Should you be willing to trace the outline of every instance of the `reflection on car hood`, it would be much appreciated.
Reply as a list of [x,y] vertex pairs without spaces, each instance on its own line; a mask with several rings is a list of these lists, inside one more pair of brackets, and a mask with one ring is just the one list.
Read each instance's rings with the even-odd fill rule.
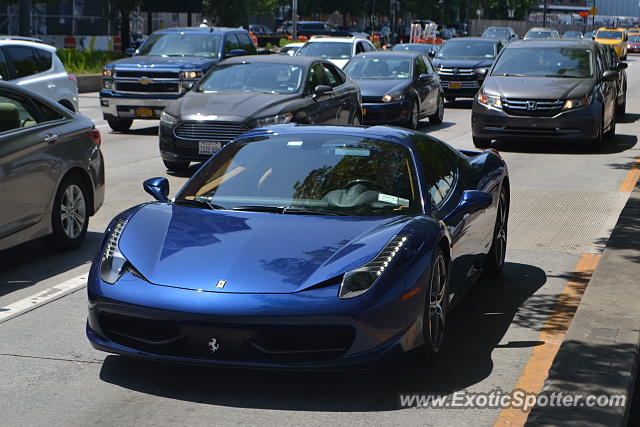
[[360,88],[362,97],[381,97],[386,94],[402,90],[408,86],[412,82],[408,79],[354,79]]
[[433,65],[436,67],[442,66],[448,68],[477,68],[490,67],[493,63],[495,59],[451,59],[439,58],[434,60],[433,61]]
[[[247,212],[211,211],[175,205],[155,203],[143,206],[129,221],[120,239],[119,247],[124,255],[146,279],[155,284],[198,290],[235,293],[287,293],[299,291],[337,276],[362,265],[374,258],[408,220],[401,217],[390,218],[293,215]],[[215,288],[219,280],[227,280],[225,288]]]
[[159,69],[167,68],[198,69],[207,69],[220,60],[216,58],[210,58],[190,56],[184,57],[140,56],[134,56],[132,57],[124,58],[110,63],[113,67],[140,68],[151,69],[161,68]]
[[290,95],[272,94],[256,92],[235,92],[228,92],[207,93],[199,92],[190,92],[172,105],[167,111],[171,114],[175,114],[182,117],[198,114],[211,115],[226,115],[258,118],[270,114],[277,115],[286,104],[300,97],[298,94]]
[[593,79],[589,78],[580,79],[568,78],[518,77],[508,77],[492,76],[486,79],[483,86],[485,91],[490,94],[498,94],[503,97],[508,98],[533,99],[556,99],[579,98],[586,96],[590,91],[593,86]]

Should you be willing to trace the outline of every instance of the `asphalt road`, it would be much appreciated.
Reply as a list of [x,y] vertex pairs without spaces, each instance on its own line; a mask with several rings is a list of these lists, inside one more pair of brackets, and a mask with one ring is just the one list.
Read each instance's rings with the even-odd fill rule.
[[[273,372],[166,365],[132,360],[92,350],[84,335],[86,300],[84,288],[0,324],[0,420],[5,425],[86,425],[90,424],[159,425],[200,425],[244,423],[316,425],[320,424],[491,425],[498,419],[500,409],[464,410],[403,409],[399,407],[398,392],[469,391],[513,390],[538,340],[540,331],[582,255],[600,253],[629,194],[621,186],[632,163],[640,156],[638,140],[640,111],[640,60],[635,57],[630,59],[627,117],[618,123],[617,135],[603,152],[592,152],[579,143],[505,141],[495,144],[508,163],[511,175],[512,198],[507,261],[502,278],[479,283],[452,314],[442,359],[430,368],[409,361],[377,371],[349,372]],[[73,253],[53,253],[36,241],[0,253],[0,309],[87,272],[105,226],[114,215],[125,208],[150,199],[140,184],[150,176],[168,176],[174,193],[188,176],[167,175],[159,156],[157,144],[157,122],[136,121],[128,134],[113,133],[102,119],[96,93],[80,96],[81,112],[94,120],[103,135],[102,146],[107,168],[106,204],[91,221],[85,246]],[[421,128],[459,148],[472,149],[470,128],[470,102],[448,103],[443,125]]]

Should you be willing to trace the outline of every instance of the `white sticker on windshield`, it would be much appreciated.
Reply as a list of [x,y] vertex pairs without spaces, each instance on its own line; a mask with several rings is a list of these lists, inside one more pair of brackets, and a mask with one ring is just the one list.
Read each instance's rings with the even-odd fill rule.
[[346,156],[354,156],[369,157],[370,155],[370,151],[371,150],[358,148],[340,147],[341,148],[336,148],[334,149],[334,153],[335,155]]
[[409,206],[409,200],[407,199],[402,198],[385,194],[383,193],[379,193],[378,196],[378,201],[393,204],[400,206]]
[[293,140],[295,141],[288,141],[287,144],[289,146],[301,146],[303,145],[303,141],[299,141]]

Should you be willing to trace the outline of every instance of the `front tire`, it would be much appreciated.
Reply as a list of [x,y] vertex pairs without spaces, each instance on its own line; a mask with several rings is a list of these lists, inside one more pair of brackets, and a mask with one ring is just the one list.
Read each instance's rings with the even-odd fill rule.
[[79,247],[86,235],[89,221],[88,191],[82,179],[76,175],[70,175],[63,180],[55,196],[52,212],[52,225],[53,233],[45,239],[46,244],[56,250],[71,250]]
[[414,130],[418,128],[419,120],[419,106],[417,100],[412,103],[411,111],[410,109],[407,125],[408,128]]
[[108,122],[108,124],[113,131],[122,132],[127,132],[130,128],[133,122],[133,119],[110,119],[106,121]]
[[478,137],[472,136],[474,146],[478,148],[486,148],[490,147],[491,143],[491,139],[489,138],[484,138]]
[[442,96],[440,95],[438,98],[438,104],[436,112],[433,115],[429,116],[429,123],[433,125],[441,124],[443,122],[444,112],[444,101]]
[[428,364],[435,361],[439,354],[443,344],[445,332],[449,294],[448,293],[448,285],[449,277],[448,264],[442,249],[436,249],[426,296],[423,319],[424,358]]
[[604,130],[604,113],[602,113],[598,129],[597,135],[593,138],[591,139],[590,144],[591,148],[595,150],[601,150],[604,146],[604,136],[603,138]]
[[509,199],[506,189],[503,187],[500,194],[497,211],[496,221],[494,229],[492,245],[484,264],[484,272],[486,276],[492,277],[500,275],[503,269],[506,253],[509,210]]

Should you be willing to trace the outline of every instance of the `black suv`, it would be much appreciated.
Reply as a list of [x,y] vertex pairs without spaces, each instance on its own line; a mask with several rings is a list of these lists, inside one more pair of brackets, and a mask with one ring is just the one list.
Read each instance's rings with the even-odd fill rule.
[[474,146],[482,148],[488,147],[492,139],[505,138],[535,138],[574,139],[588,141],[594,148],[600,148],[605,143],[603,138],[615,135],[616,111],[620,99],[625,99],[626,86],[618,89],[620,74],[627,66],[626,62],[610,63],[610,48],[590,40],[555,39],[551,40],[530,40],[512,42],[500,54],[473,103],[472,114],[472,132]]
[[256,49],[247,30],[235,28],[191,27],[189,28],[174,28],[157,31],[148,37],[133,57],[123,59],[107,64],[103,71],[103,88],[100,92],[100,101],[104,118],[113,130],[120,131],[128,130],[134,119],[158,119],[163,109],[174,100],[182,96],[215,64],[225,58],[244,55],[255,54]]
[[457,98],[473,98],[479,89],[488,71],[498,54],[508,42],[501,39],[488,38],[464,37],[448,40],[438,52],[432,62],[440,78],[445,97],[449,101],[453,101]]

